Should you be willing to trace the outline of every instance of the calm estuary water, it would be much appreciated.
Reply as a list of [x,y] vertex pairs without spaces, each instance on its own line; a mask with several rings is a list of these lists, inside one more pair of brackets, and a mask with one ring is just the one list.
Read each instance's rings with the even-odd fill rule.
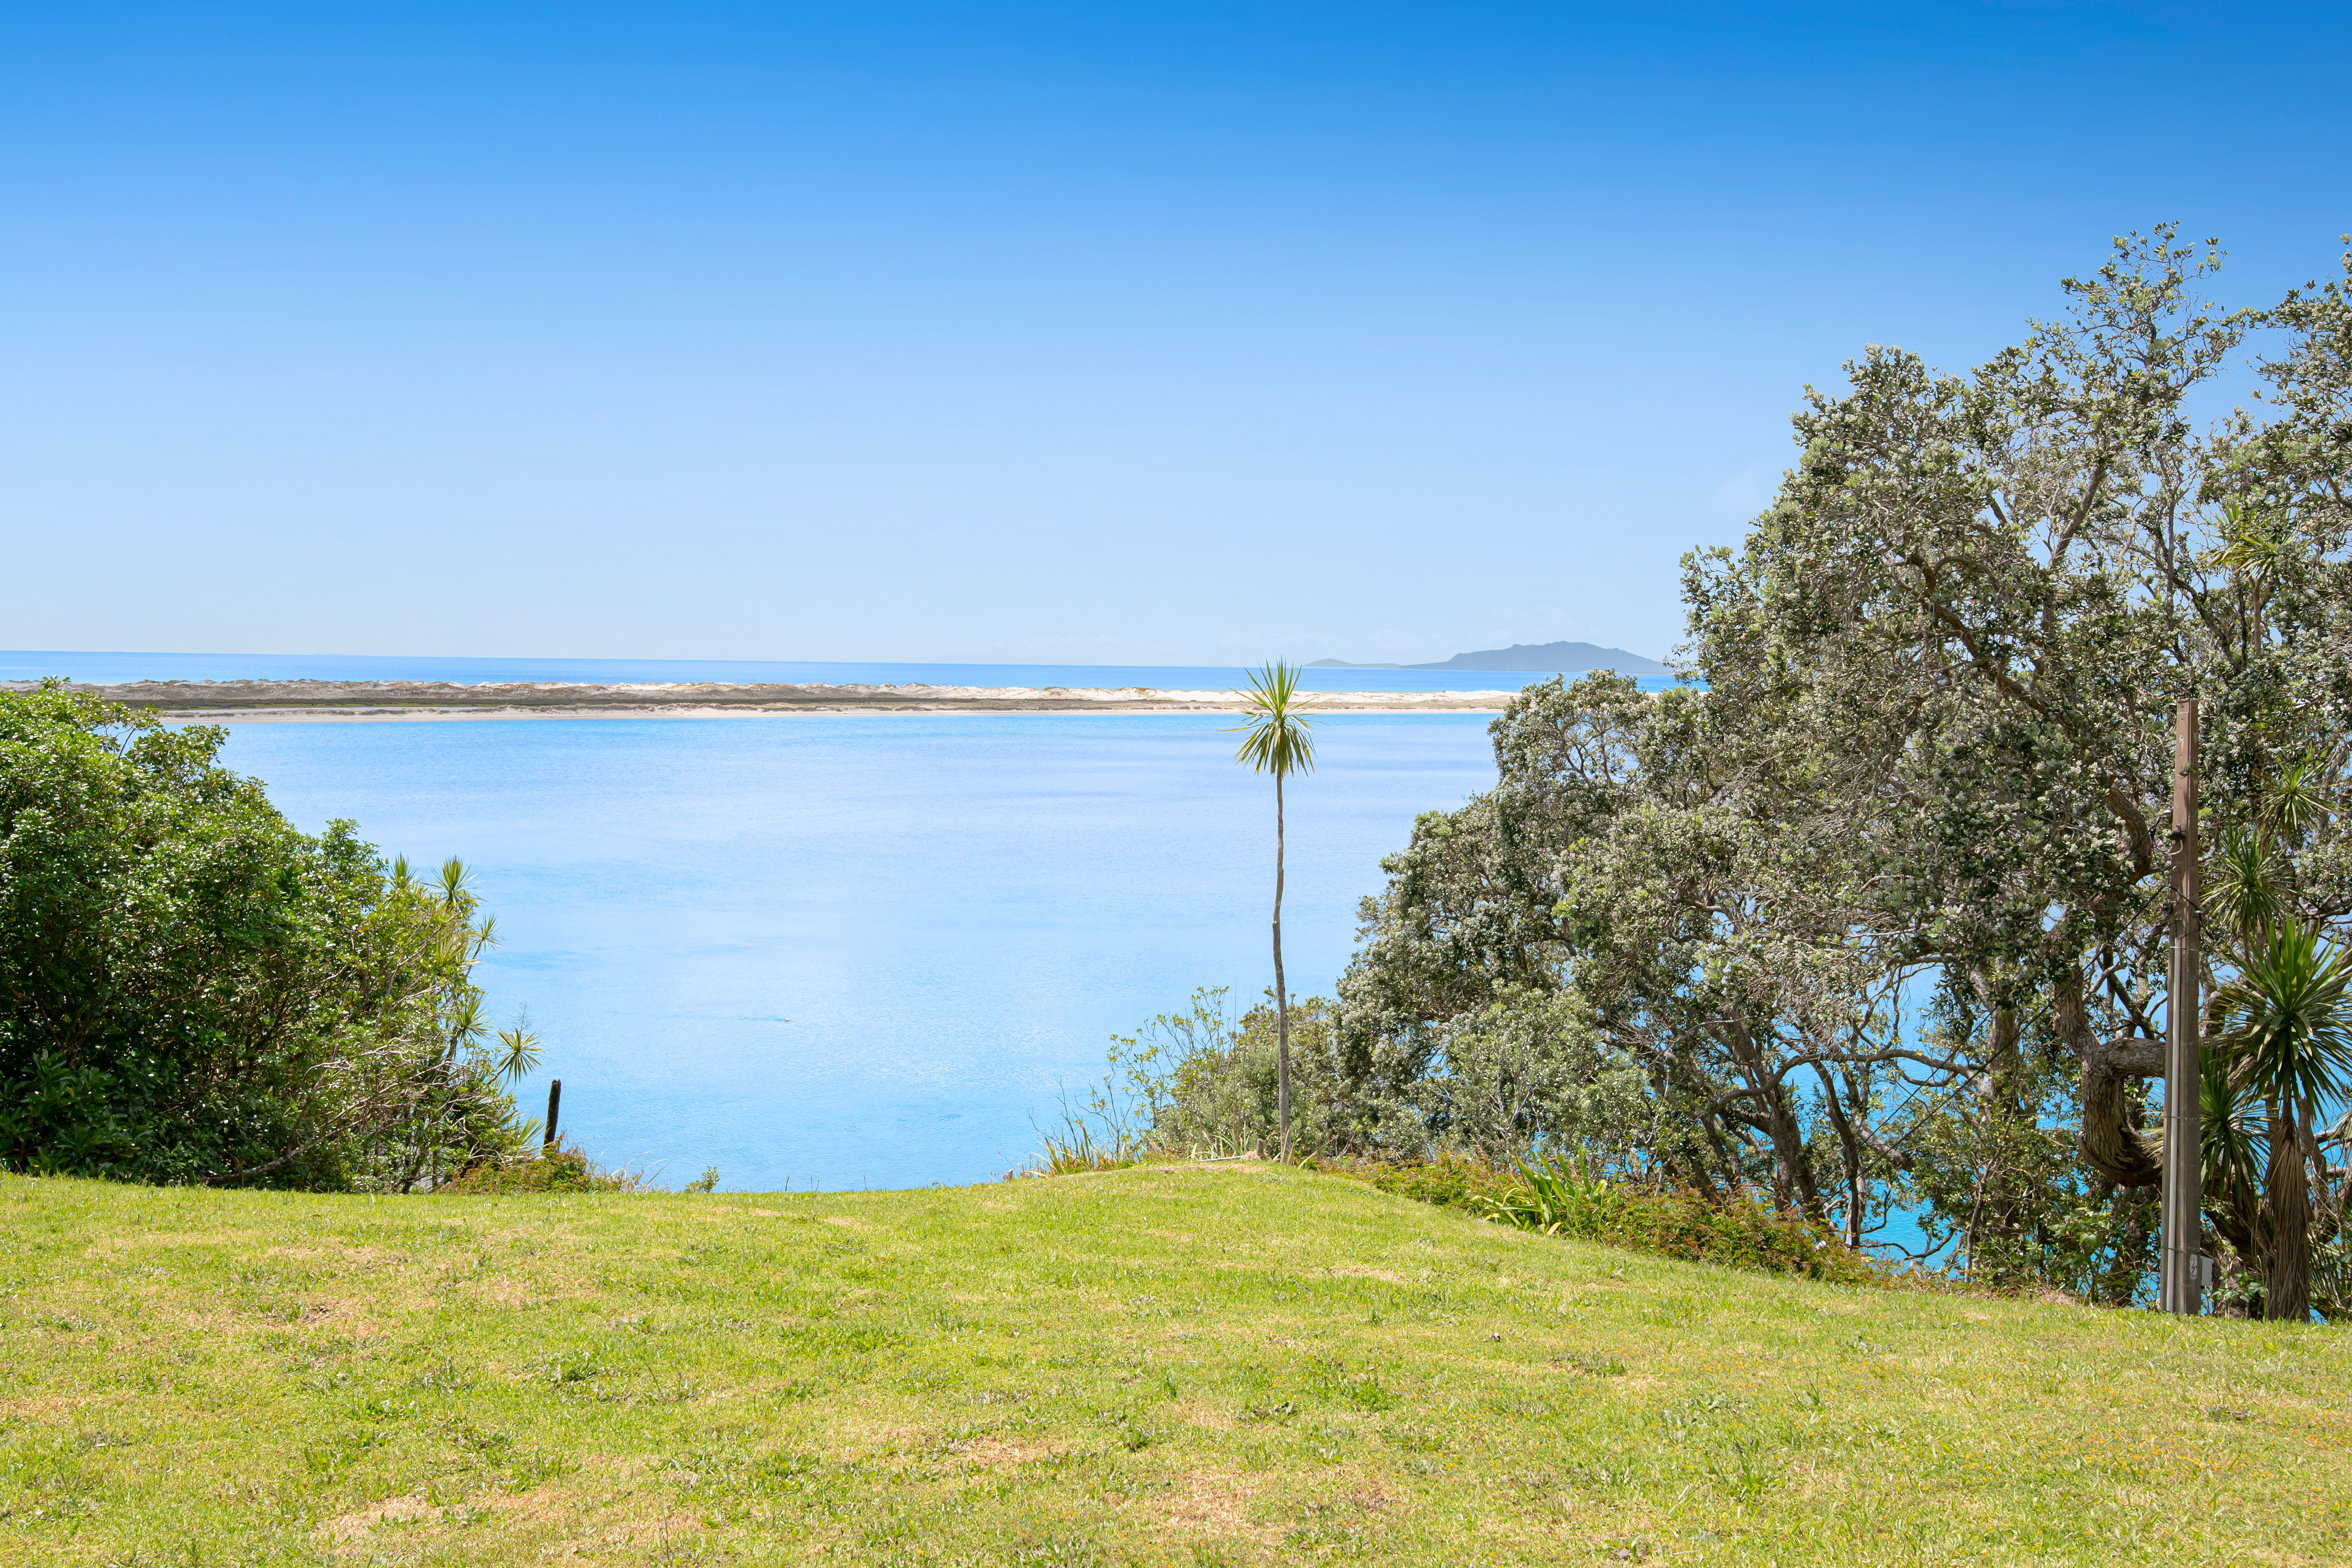
[[[982,1180],[1025,1161],[1059,1100],[1100,1076],[1105,1041],[1211,984],[1252,995],[1272,981],[1265,938],[1274,849],[1271,784],[1232,763],[1231,719],[1207,715],[883,715],[688,720],[236,725],[226,752],[307,830],[349,816],[373,842],[428,865],[455,853],[473,866],[503,941],[479,970],[501,1025],[526,1005],[548,1043],[544,1074],[521,1094],[535,1112],[551,1075],[564,1080],[563,1123],[602,1161],[660,1166],[671,1185],[715,1163],[724,1188],[899,1186]],[[1485,714],[1333,715],[1319,722],[1319,769],[1292,784],[1286,957],[1297,993],[1328,992],[1352,945],[1356,900],[1380,886],[1379,858],[1402,847],[1416,812],[1453,805],[1495,781]]]

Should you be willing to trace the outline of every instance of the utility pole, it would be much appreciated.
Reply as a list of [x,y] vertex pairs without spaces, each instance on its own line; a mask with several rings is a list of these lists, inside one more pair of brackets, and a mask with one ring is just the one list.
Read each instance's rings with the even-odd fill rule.
[[2161,1211],[2160,1310],[2190,1316],[2200,1312],[2204,1265],[2201,1217],[2201,1039],[2198,783],[2199,721],[2197,699],[2181,700],[2176,710],[2175,769],[2169,839],[2172,856],[2170,891],[2172,949],[2168,980]]

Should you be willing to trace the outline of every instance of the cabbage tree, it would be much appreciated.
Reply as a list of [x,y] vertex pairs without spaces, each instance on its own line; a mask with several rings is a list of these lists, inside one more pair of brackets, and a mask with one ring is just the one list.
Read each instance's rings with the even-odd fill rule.
[[2232,1076],[2264,1104],[2267,1152],[2263,1182],[2267,1242],[2265,1315],[2273,1320],[2305,1321],[2311,1310],[2310,1170],[2319,1155],[2315,1126],[2320,1109],[2352,1093],[2352,967],[2342,950],[2325,944],[2317,926],[2287,921],[2246,952],[2238,975],[2218,999],[2227,1030],[2221,1043],[2231,1058]]
[[1276,810],[1276,866],[1272,935],[1277,1030],[1277,1107],[1282,1158],[1286,1163],[1292,1156],[1289,1055],[1289,1021],[1282,950],[1281,910],[1284,893],[1285,828],[1284,782],[1288,773],[1311,772],[1314,760],[1310,724],[1297,685],[1302,670],[1286,662],[1274,662],[1248,674],[1248,689],[1235,692],[1242,704],[1245,722],[1234,730],[1245,735],[1235,758],[1258,773],[1273,774]]

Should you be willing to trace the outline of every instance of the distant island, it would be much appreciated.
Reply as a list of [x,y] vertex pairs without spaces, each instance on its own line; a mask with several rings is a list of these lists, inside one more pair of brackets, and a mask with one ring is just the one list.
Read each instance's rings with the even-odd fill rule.
[[1510,648],[1464,653],[1444,661],[1419,664],[1355,663],[1329,658],[1315,660],[1307,667],[1315,668],[1447,669],[1579,673],[1609,668],[1626,675],[1668,673],[1664,663],[1620,649],[1601,647],[1589,643],[1562,641],[1541,645],[1513,645]]

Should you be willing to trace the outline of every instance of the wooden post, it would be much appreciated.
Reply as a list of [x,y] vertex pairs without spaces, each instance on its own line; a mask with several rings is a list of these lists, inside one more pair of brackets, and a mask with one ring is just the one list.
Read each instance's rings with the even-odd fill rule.
[[543,1150],[551,1151],[556,1146],[558,1118],[562,1083],[560,1078],[551,1082],[545,1122]]
[[2198,703],[2193,698],[2179,701],[2176,712],[2176,753],[2170,838],[2172,863],[2170,889],[2173,943],[2168,981],[2163,1154],[2159,1309],[2177,1315],[2200,1312],[2203,1276],[2200,1091],[2201,1077],[2201,957],[2199,923],[2200,843],[2198,829]]

